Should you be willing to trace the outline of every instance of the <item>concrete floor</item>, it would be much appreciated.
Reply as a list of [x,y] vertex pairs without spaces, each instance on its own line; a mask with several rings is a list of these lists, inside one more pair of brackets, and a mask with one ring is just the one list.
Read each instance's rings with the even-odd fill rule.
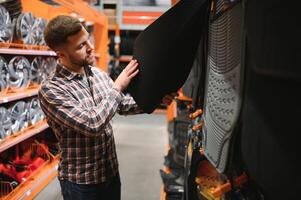
[[[114,131],[120,167],[120,171],[122,184],[122,200],[160,200],[161,192],[161,180],[158,169],[163,168],[163,157],[166,153],[167,135],[166,115],[160,114],[150,114],[152,115],[142,114],[144,115],[126,116],[114,116]],[[34,199],[39,200],[61,200],[62,198],[60,192],[59,182],[55,179]]]

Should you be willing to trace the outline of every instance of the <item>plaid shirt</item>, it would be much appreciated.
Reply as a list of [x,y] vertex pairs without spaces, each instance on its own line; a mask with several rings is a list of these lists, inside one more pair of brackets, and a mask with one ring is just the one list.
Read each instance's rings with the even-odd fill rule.
[[135,114],[141,112],[132,97],[126,96],[114,88],[113,81],[106,73],[95,67],[85,67],[88,83],[81,75],[73,72],[58,64],[54,75],[42,85],[39,91],[39,96],[41,107],[45,114],[49,125],[54,131],[58,139],[60,148],[61,155],[59,165],[59,180],[68,180],[75,183],[82,184],[96,184],[105,182],[118,174],[118,164],[113,133],[111,120],[115,113],[124,114]]

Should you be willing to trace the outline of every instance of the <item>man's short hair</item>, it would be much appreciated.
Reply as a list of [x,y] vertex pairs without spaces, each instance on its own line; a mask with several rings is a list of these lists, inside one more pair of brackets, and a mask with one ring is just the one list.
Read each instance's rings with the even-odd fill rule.
[[61,15],[50,20],[46,27],[44,31],[44,38],[46,42],[46,43],[51,49],[56,50],[56,48],[63,44],[67,42],[67,38],[70,36],[77,34],[82,28],[82,26],[80,22],[77,18],[69,16]]

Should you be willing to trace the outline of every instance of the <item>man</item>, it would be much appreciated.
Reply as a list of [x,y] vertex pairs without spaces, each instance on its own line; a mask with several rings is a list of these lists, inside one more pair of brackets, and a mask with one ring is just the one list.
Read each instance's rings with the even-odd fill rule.
[[[94,61],[93,46],[89,40],[89,34],[77,19],[69,16],[58,16],[51,20],[48,24],[45,30],[45,40],[48,46],[55,51],[58,57],[58,63],[54,75],[42,85],[39,91],[39,97],[42,108],[46,116],[48,123],[55,133],[58,139],[61,153],[58,172],[62,194],[65,200],[87,199],[120,200],[120,182],[117,159],[111,121],[116,112],[120,114],[135,114],[141,112],[132,97],[126,96],[122,93],[127,87],[130,82],[139,72],[137,60],[132,60],[114,82],[110,79],[106,73],[95,67],[91,67]],[[165,103],[170,103],[173,97],[168,95],[163,98]]]

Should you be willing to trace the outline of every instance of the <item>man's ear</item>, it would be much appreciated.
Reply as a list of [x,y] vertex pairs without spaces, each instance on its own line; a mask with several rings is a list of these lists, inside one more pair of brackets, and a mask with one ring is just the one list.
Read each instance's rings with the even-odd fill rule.
[[63,50],[62,50],[58,48],[58,49],[55,50],[55,52],[58,58],[65,58],[66,56]]
[[56,50],[55,52],[58,57],[62,57],[63,55],[64,54],[60,51]]
[[60,44],[56,46],[51,49],[56,53],[57,56],[62,58],[66,56],[65,52],[63,51],[65,51],[64,46],[64,44]]

